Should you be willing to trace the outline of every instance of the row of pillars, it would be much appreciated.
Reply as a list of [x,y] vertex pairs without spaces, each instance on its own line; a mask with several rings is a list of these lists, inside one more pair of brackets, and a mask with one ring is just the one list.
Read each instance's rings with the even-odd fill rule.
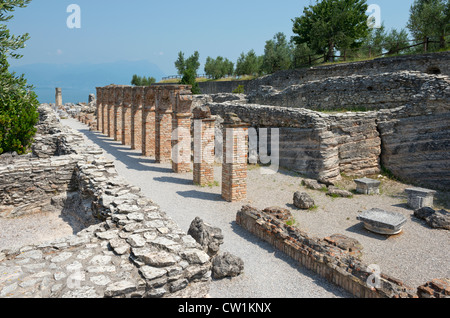
[[[176,173],[186,173],[191,171],[192,141],[191,127],[194,127],[193,176],[193,183],[203,186],[214,184],[215,142],[215,121],[209,111],[192,111],[192,98],[191,87],[187,85],[154,85],[147,87],[117,86],[112,85],[97,88],[97,130],[103,134],[130,147],[141,152],[143,156],[155,158],[156,163],[172,163],[172,170]],[[223,124],[224,132],[222,174],[222,198],[230,202],[241,201],[247,198],[247,184],[248,128],[246,124],[231,120]]]

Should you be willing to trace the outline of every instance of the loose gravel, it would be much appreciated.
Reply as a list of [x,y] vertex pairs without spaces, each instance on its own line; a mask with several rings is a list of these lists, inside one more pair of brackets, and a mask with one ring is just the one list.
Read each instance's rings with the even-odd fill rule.
[[[225,239],[220,251],[227,251],[242,258],[245,264],[245,273],[237,278],[212,281],[210,296],[214,298],[344,298],[352,296],[312,272],[300,267],[288,257],[238,226],[235,221],[237,211],[246,203],[260,209],[272,206],[288,207],[293,213],[298,227],[312,236],[321,238],[339,233],[357,239],[364,247],[362,260],[368,264],[378,264],[384,273],[402,280],[411,287],[417,287],[434,278],[450,277],[450,254],[448,250],[450,235],[449,231],[432,229],[412,216],[414,211],[408,209],[403,192],[407,185],[382,178],[382,194],[368,196],[356,195],[352,198],[331,198],[321,191],[307,189],[301,185],[302,178],[293,172],[284,170],[272,175],[262,175],[259,167],[250,167],[248,178],[248,200],[237,203],[228,203],[221,199],[220,186],[200,187],[192,185],[192,174],[173,174],[170,165],[156,164],[153,159],[142,157],[139,153],[98,133],[89,131],[86,126],[72,119],[62,121],[67,125],[84,133],[88,139],[104,149],[108,158],[114,160],[118,173],[131,183],[141,188],[143,193],[155,202],[186,231],[195,217],[201,217],[205,222],[222,229]],[[44,241],[72,234],[73,229],[54,213],[13,220],[0,219],[0,250],[6,245],[21,246],[37,241]],[[379,208],[404,214],[408,219],[402,234],[390,237],[374,234],[367,231],[356,218],[359,213],[370,208]],[[307,192],[315,200],[317,209],[301,211],[293,206],[293,195],[296,191]],[[353,182],[345,178],[340,186],[352,191]],[[218,164],[215,169],[216,184],[221,183],[221,168]]]

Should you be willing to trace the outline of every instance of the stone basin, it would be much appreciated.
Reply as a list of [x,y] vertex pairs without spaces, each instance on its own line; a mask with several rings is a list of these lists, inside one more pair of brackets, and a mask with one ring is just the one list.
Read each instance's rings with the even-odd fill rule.
[[404,225],[407,221],[406,217],[402,214],[383,210],[379,209],[372,209],[364,212],[357,217],[357,219],[363,222],[366,229],[370,231],[378,234],[389,235],[393,235],[401,233]]

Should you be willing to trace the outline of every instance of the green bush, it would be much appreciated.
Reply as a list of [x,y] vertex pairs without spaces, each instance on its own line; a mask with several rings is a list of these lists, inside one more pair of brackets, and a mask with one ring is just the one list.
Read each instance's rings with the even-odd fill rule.
[[8,58],[18,59],[23,57],[14,51],[25,48],[25,43],[29,38],[28,34],[17,36],[11,35],[9,30],[5,23],[13,18],[12,12],[18,7],[22,8],[27,6],[31,0],[0,0],[0,108],[0,154],[7,152],[16,152],[19,154],[23,154],[27,152],[33,141],[33,137],[36,132],[35,124],[37,124],[39,117],[37,110],[39,103],[36,95],[32,90],[32,86],[28,85],[23,75],[18,77],[13,73],[9,73],[9,67]]
[[36,131],[35,125],[37,124],[39,117],[37,110],[39,103],[36,94],[30,90],[31,87],[27,86],[25,79],[22,77],[18,78],[11,74],[7,73],[2,73],[0,80],[1,84],[0,89],[0,153],[16,151],[19,155],[26,153],[31,145]]

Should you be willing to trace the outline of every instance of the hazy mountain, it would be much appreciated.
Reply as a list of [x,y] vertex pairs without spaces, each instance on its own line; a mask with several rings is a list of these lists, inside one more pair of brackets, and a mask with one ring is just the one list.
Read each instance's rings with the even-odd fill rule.
[[137,74],[141,76],[150,76],[155,77],[158,82],[165,75],[156,65],[146,61],[119,61],[111,63],[93,64],[86,63],[82,64],[32,64],[21,66],[11,67],[10,70],[14,71],[18,74],[24,74],[29,84],[33,85],[41,103],[55,103],[55,87],[61,87],[63,95],[63,103],[70,102],[74,103],[81,102],[87,102],[89,94],[96,94],[96,87],[101,87],[111,84],[126,85],[130,85],[133,74]]

